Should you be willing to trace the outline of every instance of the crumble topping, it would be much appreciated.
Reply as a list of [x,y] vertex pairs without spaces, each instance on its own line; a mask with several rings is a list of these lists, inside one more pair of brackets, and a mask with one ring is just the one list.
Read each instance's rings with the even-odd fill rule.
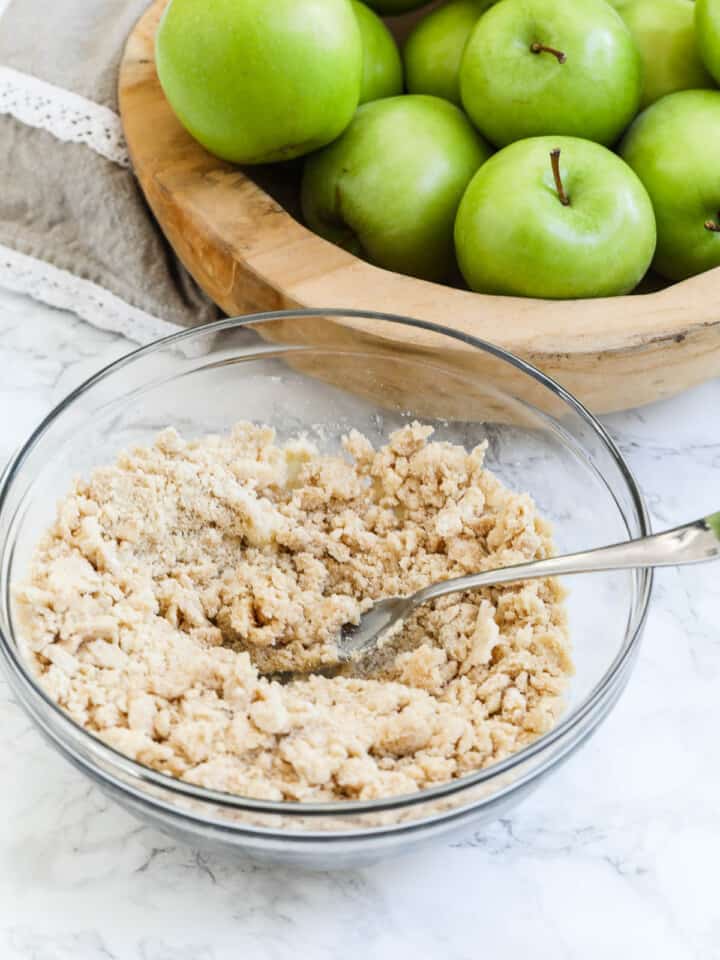
[[335,661],[335,638],[343,624],[356,622],[378,597],[412,593],[431,582],[547,556],[552,550],[550,532],[528,495],[510,492],[483,464],[485,450],[431,441],[432,428],[415,423],[398,430],[379,451],[356,431],[343,438],[344,456],[322,454],[305,439],[277,445],[273,429],[242,422],[228,435],[185,441],[171,428],[80,481],[58,507],[56,520],[36,549],[28,581],[15,591],[26,648],[42,685],[75,721],[129,757],[188,782],[255,798],[274,800],[371,799],[416,791],[495,763],[549,730],[558,718],[571,667],[562,589],[550,579],[445,597],[421,608],[404,622],[367,675],[325,677],[317,674],[282,685],[263,675],[277,671],[307,671]]

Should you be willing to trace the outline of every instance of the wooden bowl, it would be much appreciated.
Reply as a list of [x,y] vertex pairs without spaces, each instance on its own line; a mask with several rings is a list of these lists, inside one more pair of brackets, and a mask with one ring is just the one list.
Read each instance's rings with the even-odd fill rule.
[[[394,313],[439,323],[500,345],[531,362],[563,384],[596,412],[607,412],[647,403],[676,393],[720,373],[720,268],[653,293],[615,298],[575,301],[548,301],[483,295],[411,278],[373,267],[313,234],[298,221],[299,163],[265,168],[238,168],[215,158],[187,134],[174,115],[159,85],[154,62],[154,35],[167,0],[155,0],[130,35],[122,61],[119,82],[120,109],[133,166],[150,207],[177,254],[205,292],[229,315],[299,307],[334,307]],[[404,36],[413,16],[388,21],[398,37]],[[412,331],[419,347],[432,344],[420,331]]]

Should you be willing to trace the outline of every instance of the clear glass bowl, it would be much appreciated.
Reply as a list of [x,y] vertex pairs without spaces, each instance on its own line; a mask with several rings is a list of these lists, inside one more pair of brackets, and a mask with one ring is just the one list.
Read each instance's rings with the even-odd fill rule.
[[0,648],[14,695],[56,749],[136,816],[198,845],[227,847],[260,858],[317,867],[342,867],[379,858],[423,840],[500,817],[584,742],[611,709],[630,675],[647,609],[652,580],[650,570],[582,576],[569,581],[569,611],[576,669],[566,714],[558,726],[527,748],[495,766],[421,793],[379,801],[311,804],[261,802],[202,789],[160,774],[117,753],[71,721],[34,681],[21,654],[12,605],[12,585],[25,575],[34,543],[53,515],[56,501],[76,475],[113,460],[122,448],[148,440],[169,424],[187,436],[222,431],[243,418],[274,425],[281,439],[306,431],[323,449],[337,449],[341,435],[354,426],[379,444],[397,427],[416,418],[435,425],[437,437],[471,446],[488,439],[487,465],[511,488],[529,491],[554,526],[558,551],[567,552],[649,533],[642,497],[624,461],[601,425],[574,399],[540,372],[496,347],[446,329],[399,317],[328,310],[269,314],[229,320],[180,333],[139,350],[118,361],[77,389],[42,423],[6,469],[0,485]]

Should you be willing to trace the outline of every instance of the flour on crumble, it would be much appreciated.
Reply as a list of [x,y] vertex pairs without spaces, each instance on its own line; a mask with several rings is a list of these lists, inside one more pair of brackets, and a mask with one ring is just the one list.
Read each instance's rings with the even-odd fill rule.
[[355,431],[344,439],[345,456],[321,454],[304,439],[278,445],[272,428],[241,423],[228,435],[185,441],[171,429],[79,482],[59,506],[56,521],[36,549],[29,579],[16,593],[28,654],[45,689],[78,723],[126,755],[187,782],[250,797],[273,800],[369,799],[407,793],[456,778],[508,756],[550,729],[558,718],[571,668],[562,590],[554,580],[544,580],[442,598],[411,615],[384,653],[378,673],[365,677],[311,675],[283,686],[262,676],[270,671],[305,670],[334,661],[337,632],[383,596],[406,594],[439,580],[547,556],[552,550],[549,530],[528,495],[511,493],[483,465],[484,451],[429,440],[432,428],[416,424],[399,429],[379,451]]

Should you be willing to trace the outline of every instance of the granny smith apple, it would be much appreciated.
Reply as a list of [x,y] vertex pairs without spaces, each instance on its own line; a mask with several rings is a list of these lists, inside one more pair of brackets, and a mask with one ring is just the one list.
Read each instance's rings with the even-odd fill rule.
[[696,0],[695,7],[697,44],[703,62],[717,83],[720,84],[720,3],[716,0]]
[[590,139],[608,145],[614,143],[636,113],[640,100],[642,76],[641,59],[630,32],[618,13],[603,0],[502,0],[481,16],[466,45],[460,69],[460,86],[463,105],[478,129],[494,144],[501,146],[522,138],[546,134],[569,135]]
[[629,28],[641,56],[643,65],[643,84],[641,108],[648,106],[664,95],[681,90],[714,87],[713,80],[704,67],[699,55],[695,33],[695,3],[691,0],[611,0]]
[[418,8],[426,4],[429,0],[368,0],[368,4],[375,10],[384,16],[398,15]]
[[286,160],[308,153],[336,139],[353,117],[360,95],[362,64],[361,34],[349,0],[171,0],[161,20],[156,39],[156,59],[159,78],[168,100],[182,124],[207,150],[228,161],[249,164]]
[[395,40],[386,26],[376,13],[359,0],[351,0],[357,19],[362,41],[363,55],[363,70],[360,94],[360,103],[401,94],[404,86],[402,61]]
[[657,220],[658,243],[654,266],[657,272],[671,280],[680,280],[720,265],[720,91],[699,90],[678,92],[662,98],[641,114],[629,130],[620,147],[621,155],[643,182],[652,200]]
[[459,74],[461,58],[468,39],[479,18],[496,0],[453,0],[448,4],[435,8],[419,21],[408,37],[403,52],[408,92],[439,96],[461,105],[459,83]]
[[456,251],[461,272],[471,289],[487,293],[557,299],[601,297],[627,293],[635,287],[648,269],[655,249],[656,233],[652,204],[640,180],[622,160],[600,144],[576,138],[550,136],[515,142],[492,157],[473,178],[460,204],[455,229]]
[[440,98],[414,95],[377,100],[361,106],[344,134],[334,143],[306,160],[302,186],[302,208],[307,224],[321,236],[384,268],[431,280],[446,279],[454,267],[453,228],[456,212],[466,185],[491,152],[459,108]]

